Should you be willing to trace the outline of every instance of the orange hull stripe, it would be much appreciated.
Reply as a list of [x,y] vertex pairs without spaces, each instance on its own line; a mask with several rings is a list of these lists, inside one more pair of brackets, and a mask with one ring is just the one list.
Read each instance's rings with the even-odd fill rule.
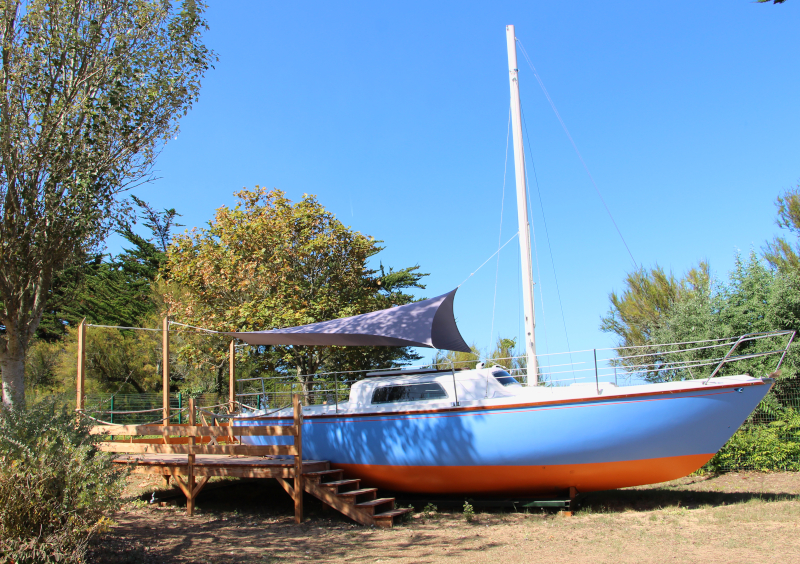
[[345,464],[331,464],[332,468],[343,469],[347,478],[359,478],[365,486],[383,488],[395,491],[433,494],[520,495],[558,494],[574,486],[580,493],[663,482],[685,476],[698,469],[712,457],[714,453],[628,461],[544,466],[401,466]]

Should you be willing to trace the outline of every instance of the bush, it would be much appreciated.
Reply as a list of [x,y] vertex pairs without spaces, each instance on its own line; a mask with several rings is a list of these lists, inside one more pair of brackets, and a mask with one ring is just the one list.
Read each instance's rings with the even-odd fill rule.
[[800,471],[800,415],[794,409],[787,409],[778,420],[765,424],[749,424],[738,430],[725,445],[705,466],[706,470],[716,472],[743,470],[772,471],[785,470]]
[[109,527],[110,521],[104,514],[117,508],[120,501],[126,471],[115,467],[112,462],[113,455],[98,451],[95,446],[100,437],[89,435],[89,423],[76,417],[76,413],[52,398],[26,409],[16,410],[0,409],[0,563],[83,562],[89,538]]

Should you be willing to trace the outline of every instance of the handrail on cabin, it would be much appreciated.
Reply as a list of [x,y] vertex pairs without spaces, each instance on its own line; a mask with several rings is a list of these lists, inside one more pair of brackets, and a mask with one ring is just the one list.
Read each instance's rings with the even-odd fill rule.
[[725,356],[719,363],[709,377],[702,384],[707,385],[710,380],[717,374],[726,363],[732,360],[738,360],[742,358],[747,358],[753,355],[744,355],[744,357],[735,357],[731,358],[731,354],[736,350],[741,343],[748,341],[764,338],[785,335],[790,335],[787,343],[784,348],[775,370],[777,372],[785,358],[791,344],[796,334],[795,330],[779,330],[775,331],[749,333],[740,336]]

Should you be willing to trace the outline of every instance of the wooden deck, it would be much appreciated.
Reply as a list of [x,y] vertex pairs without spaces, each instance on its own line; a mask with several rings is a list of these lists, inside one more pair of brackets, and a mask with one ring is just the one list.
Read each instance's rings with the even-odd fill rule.
[[[359,479],[344,479],[342,469],[331,469],[328,461],[302,460],[302,408],[299,395],[292,395],[293,426],[231,425],[231,421],[221,426],[214,416],[214,425],[197,425],[194,399],[189,398],[189,425],[99,425],[91,428],[90,433],[116,439],[99,442],[98,450],[115,453],[115,464],[129,466],[133,472],[162,475],[168,485],[171,481],[182,490],[187,500],[187,514],[192,515],[196,498],[211,477],[274,478],[294,500],[296,523],[303,522],[303,494],[307,492],[360,524],[391,528],[395,519],[409,512],[410,508],[395,508],[395,498],[377,498],[377,488],[363,488]],[[290,444],[255,445],[242,443],[242,438],[253,436],[290,437]]]
[[[294,478],[295,462],[293,458],[284,459],[249,456],[203,455],[197,454],[194,461],[194,475],[206,477],[219,476],[227,476],[247,478]],[[187,454],[159,454],[128,454],[117,457],[114,462],[118,464],[131,465],[134,472],[168,476],[187,475],[189,463]],[[329,470],[328,461],[302,460],[302,474]]]

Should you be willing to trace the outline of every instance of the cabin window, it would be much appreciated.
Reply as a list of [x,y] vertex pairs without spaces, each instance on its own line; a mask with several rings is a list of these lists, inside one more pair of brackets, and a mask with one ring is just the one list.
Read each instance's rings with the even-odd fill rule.
[[440,384],[433,382],[424,383],[388,386],[377,388],[374,392],[372,398],[372,404],[418,401],[444,399],[448,398],[447,394]]
[[520,384],[514,377],[504,370],[495,370],[492,374],[501,385],[506,386],[517,384]]

